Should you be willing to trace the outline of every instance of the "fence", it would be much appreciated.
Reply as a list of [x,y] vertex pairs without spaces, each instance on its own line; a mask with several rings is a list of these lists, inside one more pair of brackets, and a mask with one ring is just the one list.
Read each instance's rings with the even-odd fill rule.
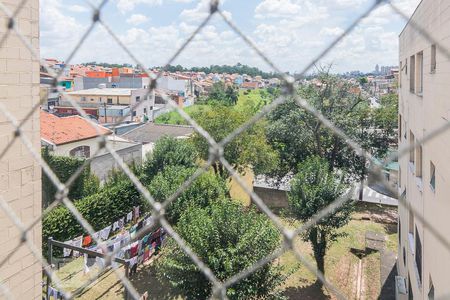
[[[236,26],[221,10],[219,0],[211,0],[209,14],[169,60],[166,65],[170,65],[191,42],[194,38],[210,21],[213,15],[217,15],[266,63],[282,78],[284,89],[283,95],[265,107],[246,123],[221,141],[216,141],[166,95],[162,95],[163,99],[174,109],[201,135],[209,142],[210,158],[204,167],[199,169],[170,197],[162,203],[156,202],[148,191],[123,161],[104,137],[99,138],[100,149],[107,149],[112,155],[121,169],[130,179],[152,208],[154,218],[176,242],[198,267],[213,286],[213,298],[227,299],[225,290],[280,256],[287,251],[293,251],[297,260],[307,268],[339,299],[345,299],[344,295],[314,266],[309,263],[301,252],[293,246],[293,239],[348,201],[349,195],[338,199],[296,230],[291,230],[285,227],[278,216],[273,213],[256,194],[247,187],[241,177],[224,157],[224,146],[290,97],[295,99],[296,104],[317,118],[323,125],[331,130],[344,141],[359,155],[370,161],[374,161],[373,157],[318,111],[295,93],[294,79],[284,73],[259,49],[257,45]],[[231,175],[251,197],[253,203],[265,214],[269,217],[285,238],[283,245],[272,254],[262,259],[247,269],[223,282],[217,279],[210,269],[188,246],[168,222],[164,214],[164,209],[186,189],[193,181],[210,167],[214,161],[220,161]],[[35,250],[41,245],[34,245],[27,240],[26,233],[58,204],[66,206],[91,237],[94,232],[93,228],[78,211],[67,196],[72,184],[81,171],[76,173],[66,182],[60,182],[48,165],[40,158],[40,154],[32,146],[29,138],[23,128],[24,122],[18,122],[5,105],[0,105],[0,111],[14,128],[14,137],[1,153],[0,159],[16,139],[21,141],[56,187],[58,191],[54,203],[37,218],[28,224],[22,224],[17,216],[4,200],[0,199],[0,204],[3,211],[14,223],[20,231],[23,237],[19,246],[26,244],[30,247],[56,288],[60,288],[60,281],[48,266],[48,262]],[[101,13],[108,0],[104,0],[97,6],[87,2],[92,9],[92,22],[75,47],[65,61],[69,65],[80,47],[96,26],[101,26],[145,73],[152,77],[136,57],[101,18]],[[365,18],[382,5],[387,5],[405,20],[409,18],[390,0],[373,0],[371,6],[359,16],[337,37],[313,59],[299,74],[304,75],[327,54]],[[41,59],[30,43],[21,33],[17,25],[17,16],[28,0],[21,0],[15,10],[11,11],[0,1],[0,9],[8,18],[7,26],[8,31],[0,40],[0,46],[3,46],[8,35],[16,35],[31,52],[36,59]],[[441,234],[438,228],[434,228],[426,219],[407,202],[405,198],[401,197],[398,204],[408,210],[450,251],[450,240]],[[427,133],[426,137],[411,146],[399,149],[398,154],[392,155],[385,164],[408,154],[410,150],[435,138],[450,128],[450,122],[432,132]],[[62,73],[56,73],[42,61],[47,71],[54,78],[53,85],[65,100],[69,101],[83,117],[87,117],[83,110],[62,88],[57,86],[58,79],[62,77]],[[436,46],[449,59],[450,52],[419,25],[411,21],[410,25],[420,34]],[[129,280],[113,266],[128,293],[134,299],[139,299],[140,296]],[[392,189],[384,179],[379,168],[374,167],[368,171],[375,175],[387,189]],[[155,90],[157,78],[153,78],[148,90],[149,94]],[[30,116],[41,106],[37,103],[26,116]],[[66,298],[73,298],[74,294],[61,290]],[[8,297],[7,287],[2,287],[3,296]],[[116,253],[109,253],[105,247],[106,258],[111,257]],[[141,103],[137,103],[132,110],[136,109]],[[0,262],[1,268],[6,260]],[[100,245],[104,244],[100,241],[96,241]],[[85,168],[88,161],[81,168]]]

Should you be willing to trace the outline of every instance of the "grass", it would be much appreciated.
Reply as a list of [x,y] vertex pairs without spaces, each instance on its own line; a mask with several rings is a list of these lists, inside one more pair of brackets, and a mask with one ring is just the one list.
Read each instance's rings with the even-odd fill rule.
[[[395,216],[395,209],[387,209],[372,205],[361,205],[353,215],[351,221],[340,230],[346,235],[340,238],[330,246],[327,252],[325,266],[327,278],[349,299],[356,299],[356,286],[359,257],[355,255],[355,249],[365,250],[365,232],[372,231],[385,234],[387,238],[386,248],[397,249],[397,234],[393,232],[394,224],[389,224]],[[273,263],[282,267],[285,278],[284,284],[279,288],[290,299],[336,299],[326,291],[322,292],[315,284],[316,278],[308,269],[297,260],[292,252],[287,252]],[[137,274],[130,279],[140,294],[147,291],[150,299],[184,299],[176,289],[171,288],[167,282],[162,282],[156,278],[153,260],[145,265],[140,267]],[[362,253],[361,299],[377,299],[380,291],[380,254],[376,252]],[[79,299],[122,299],[124,290],[115,273],[109,271],[98,279],[96,283],[79,296]],[[72,292],[90,277],[83,273],[83,259],[79,258],[68,264],[59,270],[57,275],[62,279],[64,286]],[[297,237],[294,244],[310,264],[315,265],[310,244]],[[285,225],[291,228],[295,228],[302,224],[285,214],[282,219]],[[371,220],[365,220],[369,213]]]

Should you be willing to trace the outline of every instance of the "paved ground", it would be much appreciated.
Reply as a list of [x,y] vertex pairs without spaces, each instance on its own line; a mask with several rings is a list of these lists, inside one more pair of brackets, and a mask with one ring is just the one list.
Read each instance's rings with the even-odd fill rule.
[[385,249],[380,252],[381,256],[381,273],[380,271],[381,289],[379,299],[382,300],[395,300],[395,276],[397,275],[396,262],[397,258],[395,252]]

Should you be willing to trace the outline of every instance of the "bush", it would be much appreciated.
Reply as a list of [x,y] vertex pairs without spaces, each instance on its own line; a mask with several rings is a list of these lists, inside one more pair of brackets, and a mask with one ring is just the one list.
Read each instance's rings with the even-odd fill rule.
[[[52,170],[61,182],[65,183],[79,168],[84,162],[84,160],[79,158],[53,155],[49,153],[48,149],[45,146],[42,150],[42,156]],[[76,200],[95,193],[99,190],[99,180],[90,172],[90,168],[88,165],[71,186],[68,196],[70,200]],[[57,190],[52,181],[43,172],[42,185],[42,202],[44,208],[48,207],[55,199],[55,194]]]
[[[116,181],[116,184],[103,189],[98,193],[74,202],[75,206],[81,214],[91,225],[95,231],[100,230],[121,218],[127,213],[132,210],[133,206],[143,205],[144,203],[139,193],[129,180]],[[47,241],[49,237],[62,242],[72,239],[83,234],[87,234],[83,228],[69,210],[64,206],[60,205],[45,216],[42,223],[42,229],[43,247],[44,255],[47,255]],[[62,249],[56,248],[54,252],[57,255],[61,255]]]
[[[225,181],[211,172],[208,172],[201,175],[191,184],[189,188],[173,201],[167,209],[166,215],[171,222],[176,223],[184,211],[189,207],[195,206],[203,208],[208,206],[213,202],[226,197],[228,190]],[[173,166],[167,168],[153,179],[149,187],[149,191],[154,197],[156,201],[163,202],[175,192],[196,170],[195,168],[187,168],[180,166]]]
[[167,136],[165,136],[157,141],[154,149],[142,167],[143,182],[149,184],[153,177],[161,171],[168,167],[173,166],[195,167],[198,158],[196,150],[188,140],[182,140]]
[[[191,207],[184,212],[179,221],[176,230],[188,245],[211,270],[220,281],[224,281],[234,275],[247,268],[272,252],[279,246],[280,236],[277,230],[267,217],[253,210],[247,211],[243,206],[228,199],[219,201],[206,208]],[[162,256],[157,262],[157,274],[164,281],[168,280],[175,287],[182,291],[188,299],[207,299],[211,295],[212,287],[209,281],[191,260],[173,240],[169,239],[167,244],[162,248]],[[277,287],[282,281],[280,269],[271,264],[267,264],[251,275],[232,286],[227,291],[227,296],[231,299],[268,299],[277,296]]]

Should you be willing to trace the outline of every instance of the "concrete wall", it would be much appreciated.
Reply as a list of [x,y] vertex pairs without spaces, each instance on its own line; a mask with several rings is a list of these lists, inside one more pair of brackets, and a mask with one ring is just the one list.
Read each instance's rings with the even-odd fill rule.
[[[16,141],[0,160],[0,201],[4,201],[14,212],[20,221],[27,225],[41,214],[41,168],[35,161],[30,153],[20,141]],[[0,103],[6,107],[20,122],[39,100],[39,61],[31,57],[30,51],[26,48],[15,34],[12,32],[0,49]],[[0,261],[4,260],[7,255],[14,252],[0,268],[0,281],[2,285],[10,290],[14,299],[41,299],[42,268],[40,263],[33,255],[26,245],[16,248],[20,241],[20,233],[1,209],[0,212]],[[32,45],[35,51],[39,53],[39,0],[29,0],[17,16],[18,28]],[[23,128],[35,151],[40,151],[40,123],[38,110],[24,123]],[[13,139],[13,129],[0,112],[0,153]],[[39,221],[27,234],[28,239],[35,244],[37,249],[41,249],[41,224]],[[0,30],[0,36],[3,37],[6,31],[7,17],[0,12],[1,25]],[[20,1],[14,0],[2,0],[2,4],[13,11]],[[0,292],[0,298],[5,298]]]
[[[404,147],[411,144],[410,131],[414,134],[416,140],[421,139],[434,130],[450,122],[450,62],[448,56],[437,50],[437,67],[435,72],[431,72],[432,44],[419,34],[413,27],[410,22],[400,36],[400,46],[399,61],[402,67],[400,78],[400,94],[399,113],[402,120],[401,127],[400,145]],[[413,155],[415,162],[411,164],[409,154],[400,159],[400,192],[406,191],[406,198],[413,208],[419,211],[432,227],[436,228],[448,241],[450,237],[450,203],[449,199],[450,191],[450,130],[422,145],[422,175],[418,174],[418,161],[420,156],[417,152]],[[401,225],[398,267],[399,273],[407,279],[409,275],[414,299],[426,299],[433,282],[435,293],[435,298],[446,299],[450,297],[449,271],[450,267],[450,251],[443,246],[429,229],[425,227],[418,217],[411,216],[407,209],[399,207],[399,216]],[[423,0],[419,7],[411,19],[428,32],[446,49],[450,49],[450,1]],[[417,254],[411,246],[420,238],[422,245],[422,280],[420,280],[417,266],[415,261]],[[420,55],[423,51],[423,92],[420,94],[417,83],[411,92],[410,85],[412,78],[419,83]],[[435,191],[430,185],[431,176],[430,161],[436,166],[436,187]],[[416,72],[411,79],[411,56],[415,56],[415,68]],[[403,248],[406,254],[406,266],[403,261]]]
[[286,191],[281,190],[271,189],[259,187],[254,187],[253,189],[255,193],[259,196],[268,207],[273,208],[287,208],[288,206],[287,194]]
[[[91,170],[101,181],[105,180],[113,169],[119,170],[120,168],[115,160],[111,154],[107,152],[107,154],[95,157],[91,162]],[[128,148],[116,151],[119,156],[129,165],[134,162],[137,164],[141,164],[142,160],[142,145],[139,144]]]

